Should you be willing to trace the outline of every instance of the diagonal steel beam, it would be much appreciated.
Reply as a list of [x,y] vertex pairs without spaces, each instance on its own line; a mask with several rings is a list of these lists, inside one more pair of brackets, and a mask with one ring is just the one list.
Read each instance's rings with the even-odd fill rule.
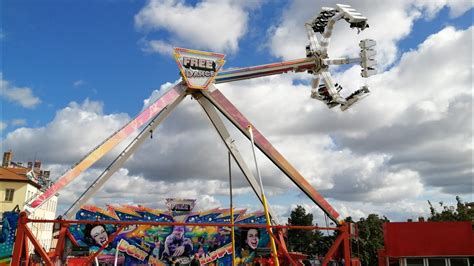
[[284,173],[316,204],[327,214],[329,218],[337,224],[342,223],[338,220],[339,214],[325,199],[321,194],[314,189],[311,185],[271,144],[251,123],[219,90],[212,85],[211,84],[208,91],[202,91],[203,95],[230,121],[248,138],[250,138],[249,134],[246,129],[250,125],[254,128],[255,142],[256,146]]
[[177,98],[172,101],[147,124],[143,129],[127,146],[102,173],[81,195],[70,207],[63,215],[65,219],[73,219],[76,213],[105,183],[117,170],[121,168],[126,161],[137,149],[144,141],[150,137],[157,126],[161,124],[164,120],[186,96],[186,92],[182,90]]
[[[192,96],[197,99],[199,103],[208,117],[224,143],[230,152],[235,161],[247,180],[254,192],[262,203],[263,203],[261,188],[255,177],[243,159],[240,153],[223,122],[215,108],[211,102],[207,98],[203,97],[201,92],[197,92]],[[277,217],[274,212],[270,209],[271,219],[275,224]]]
[[56,180],[54,184],[41,194],[25,205],[25,210],[29,213],[33,212],[61,189],[67,185],[106,154],[134,132],[146,123],[183,94],[187,87],[182,83],[180,83],[167,91],[158,99],[146,108],[132,120],[117,131],[90,152],[62,176]]

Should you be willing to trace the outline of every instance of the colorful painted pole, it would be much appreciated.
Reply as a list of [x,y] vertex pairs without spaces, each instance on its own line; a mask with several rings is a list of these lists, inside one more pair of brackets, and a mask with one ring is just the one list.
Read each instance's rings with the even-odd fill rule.
[[270,216],[268,211],[268,207],[266,199],[264,192],[263,184],[261,176],[259,169],[255,152],[255,148],[253,134],[252,126],[250,125],[249,124],[248,129],[250,136],[251,144],[256,168],[257,170],[257,174],[259,178],[262,196],[264,211],[266,219],[267,229],[269,231],[271,247],[272,252],[274,260],[274,264],[275,266],[279,266],[279,263],[277,251],[274,238],[270,228],[271,224]]
[[[316,204],[325,212],[332,221],[339,225],[342,221],[338,221],[339,214],[313,186],[294,168],[272,144],[255,128],[254,130],[255,136],[255,145],[296,185]],[[215,87],[213,87],[210,93],[204,92],[203,93],[208,100],[234,125],[248,138],[250,139],[247,127],[252,123]]]
[[183,83],[179,83],[165,92],[161,97],[147,107],[142,112],[98,146],[76,164],[62,176],[50,187],[41,194],[25,205],[25,209],[30,215],[38,208],[61,189],[67,185],[116,146],[155,116],[178,99],[184,94],[187,87]]

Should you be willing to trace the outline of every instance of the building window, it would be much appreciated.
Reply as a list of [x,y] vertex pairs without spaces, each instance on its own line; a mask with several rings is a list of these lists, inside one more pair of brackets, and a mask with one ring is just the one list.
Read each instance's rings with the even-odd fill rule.
[[15,190],[13,189],[6,189],[5,194],[5,201],[6,201],[10,202],[13,201],[14,193]]
[[468,259],[466,258],[450,258],[450,265],[453,266],[466,266],[470,265],[468,263]]
[[389,258],[388,261],[388,265],[391,266],[398,266],[402,265],[400,263],[400,259],[396,258]]
[[406,261],[406,265],[409,266],[422,266],[424,265],[424,261],[423,258],[407,258]]
[[428,265],[431,266],[446,266],[446,262],[445,258],[428,258]]

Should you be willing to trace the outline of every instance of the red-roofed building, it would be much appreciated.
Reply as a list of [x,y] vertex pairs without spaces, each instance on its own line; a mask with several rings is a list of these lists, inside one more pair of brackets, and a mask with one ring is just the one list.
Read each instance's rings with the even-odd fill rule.
[[14,182],[27,183],[40,189],[42,187],[37,183],[35,182],[31,179],[27,177],[27,174],[32,171],[31,170],[24,168],[2,168],[4,167],[0,168],[0,181],[5,182]]

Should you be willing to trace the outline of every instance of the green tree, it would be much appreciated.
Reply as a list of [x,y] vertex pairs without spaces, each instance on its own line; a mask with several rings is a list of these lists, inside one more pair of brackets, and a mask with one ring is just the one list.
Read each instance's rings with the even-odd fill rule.
[[[353,243],[353,252],[357,252],[360,254],[357,254],[361,261],[362,265],[378,265],[378,258],[377,253],[379,249],[383,248],[384,244],[383,233],[383,223],[390,221],[384,216],[381,218],[376,214],[369,214],[367,218],[362,218],[356,223],[358,228],[359,238],[355,239]],[[351,220],[353,218],[347,217]]]
[[[288,246],[291,251],[295,251],[313,255],[322,254],[324,248],[320,244],[321,240],[325,238],[322,233],[318,230],[292,229],[288,230]],[[313,226],[313,216],[311,213],[307,213],[304,207],[298,205],[291,213],[288,219],[288,225],[307,226]]]
[[[296,229],[289,229],[288,232],[288,242],[290,250],[299,252],[308,253],[308,244],[312,242],[312,233],[310,230]],[[298,205],[291,213],[288,219],[288,225],[307,226],[313,226],[313,216],[311,213],[307,213],[304,207]]]
[[442,202],[438,202],[442,210],[439,212],[435,209],[430,201],[428,201],[430,208],[430,217],[428,217],[428,221],[470,221],[474,224],[474,203],[463,203],[460,197],[456,195],[456,200],[457,202],[456,206],[447,206]]

